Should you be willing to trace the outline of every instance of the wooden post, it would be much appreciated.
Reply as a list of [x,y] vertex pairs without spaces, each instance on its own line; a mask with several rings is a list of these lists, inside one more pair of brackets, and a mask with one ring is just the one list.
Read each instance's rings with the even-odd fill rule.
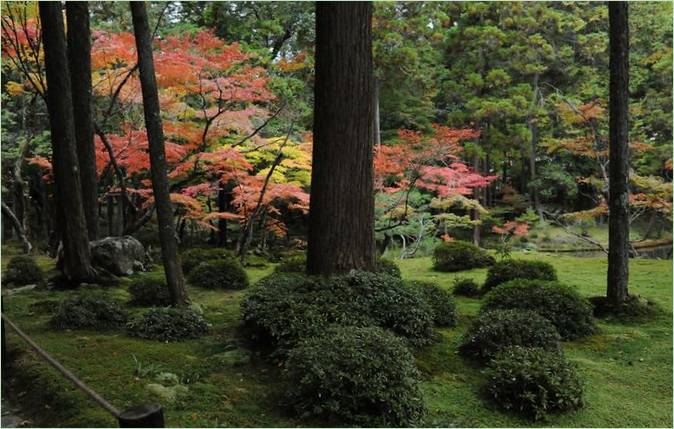
[[144,427],[147,428],[164,428],[164,416],[162,406],[153,404],[151,405],[143,405],[130,408],[119,415],[118,419],[119,423],[119,427],[124,428]]

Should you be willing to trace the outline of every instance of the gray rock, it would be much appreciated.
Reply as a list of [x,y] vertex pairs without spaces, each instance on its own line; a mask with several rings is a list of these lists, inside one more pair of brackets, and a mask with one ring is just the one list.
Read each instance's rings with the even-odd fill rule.
[[146,257],[144,246],[138,240],[131,236],[125,236],[123,237],[108,237],[90,243],[93,264],[103,268],[113,274],[123,276],[130,275],[136,272],[144,270]]

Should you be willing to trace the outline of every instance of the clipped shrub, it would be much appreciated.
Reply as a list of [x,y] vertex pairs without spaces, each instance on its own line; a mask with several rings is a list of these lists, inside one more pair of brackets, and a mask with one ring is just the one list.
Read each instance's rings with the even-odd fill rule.
[[464,356],[484,361],[492,358],[499,352],[505,348],[511,346],[539,347],[550,351],[561,352],[560,343],[560,335],[550,321],[534,312],[525,310],[494,310],[479,315],[464,335],[459,346],[459,352]]
[[221,248],[192,248],[181,253],[181,257],[183,272],[188,274],[194,269],[203,262],[208,262],[216,260],[233,259],[233,254],[228,250]]
[[326,278],[295,273],[276,273],[262,279],[242,302],[242,316],[244,333],[258,345],[279,349],[282,354],[301,340],[319,334],[329,324],[356,326],[377,325],[391,330],[407,339],[412,345],[419,346],[430,343],[434,337],[432,311],[419,295],[406,288],[400,279],[380,273],[354,272],[347,275]]
[[304,273],[306,269],[306,255],[300,255],[284,259],[275,268],[275,272],[284,273]]
[[489,268],[486,280],[483,286],[483,292],[487,292],[500,284],[514,279],[545,280],[553,281],[557,279],[556,270],[551,264],[541,261],[531,261],[506,259],[495,264]]
[[411,289],[417,292],[420,296],[428,305],[431,310],[432,319],[437,326],[446,327],[455,326],[457,317],[456,306],[451,293],[432,282],[422,281],[411,281],[406,283]]
[[562,355],[548,352],[540,348],[528,348],[515,346],[506,349],[490,362],[488,368],[485,373],[487,381],[484,389],[486,395],[493,401],[504,409],[520,413],[535,420],[540,420],[553,413],[577,409],[583,407],[583,386],[577,375],[575,366],[565,360]]
[[480,295],[479,285],[473,279],[467,278],[456,278],[453,283],[453,293],[454,295],[470,297],[476,297]]
[[167,306],[172,305],[171,295],[167,285],[163,278],[144,276],[133,280],[132,281],[128,290],[132,297],[130,301],[130,305],[145,306]]
[[459,241],[450,241],[442,243],[435,247],[433,254],[433,268],[438,271],[452,272],[490,266],[495,263],[495,259],[484,250],[467,242]]
[[128,322],[126,326],[129,335],[147,339],[157,340],[166,342],[177,341],[190,338],[198,338],[208,331],[208,325],[204,320],[202,316],[190,309],[172,308],[152,308],[143,315]]
[[59,329],[90,329],[97,330],[117,328],[122,327],[127,320],[127,315],[121,304],[115,300],[103,295],[92,294],[74,296],[66,299],[60,303],[55,314],[50,319],[49,324],[52,328]]
[[7,265],[4,276],[4,281],[13,283],[17,285],[22,285],[42,283],[44,279],[44,275],[42,269],[38,266],[33,257],[26,255],[18,255],[11,258]]
[[288,386],[283,402],[301,417],[319,417],[327,420],[368,427],[387,427],[410,426],[420,421],[424,413],[424,405],[419,385],[419,375],[414,358],[401,339],[380,328],[332,326],[321,335],[306,339],[290,352],[283,372]]
[[211,289],[219,289],[238,290],[248,287],[249,282],[247,274],[239,262],[234,259],[219,259],[200,263],[189,275],[188,280],[191,285]]
[[401,270],[398,266],[393,260],[385,258],[379,258],[378,263],[378,272],[387,274],[398,278],[402,278]]
[[516,279],[500,285],[486,295],[482,309],[484,311],[500,309],[512,309],[531,310],[550,320],[564,340],[570,340],[593,334],[596,330],[590,303],[575,290],[567,286],[554,282],[549,282],[538,280],[528,280]]

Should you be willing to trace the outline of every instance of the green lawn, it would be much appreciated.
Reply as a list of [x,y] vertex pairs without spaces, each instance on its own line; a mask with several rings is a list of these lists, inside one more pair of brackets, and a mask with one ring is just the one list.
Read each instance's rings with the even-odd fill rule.
[[[169,344],[130,338],[122,332],[97,333],[88,331],[56,332],[45,327],[55,302],[73,292],[30,291],[3,298],[6,313],[47,350],[118,408],[155,401],[145,385],[155,382],[143,369],[151,369],[175,373],[187,382],[188,393],[176,403],[164,407],[169,426],[319,426],[321,421],[300,422],[287,415],[276,405],[282,389],[277,368],[257,359],[244,366],[230,367],[214,364],[208,357],[222,351],[226,342],[233,338],[239,317],[239,303],[246,292],[221,292],[189,288],[191,299],[205,308],[205,317],[213,325],[210,334],[202,339]],[[582,410],[554,417],[538,426],[595,427],[672,427],[672,261],[632,260],[630,267],[630,290],[660,303],[667,314],[651,322],[639,324],[598,323],[602,331],[591,338],[564,344],[567,357],[578,365],[586,384],[586,406]],[[440,330],[442,340],[418,353],[418,364],[424,374],[423,388],[429,411],[425,426],[532,426],[527,420],[501,412],[482,401],[479,395],[481,370],[455,354],[456,343],[478,310],[480,300],[458,298],[459,327]],[[23,381],[21,392],[12,392],[14,397],[20,394],[22,404],[31,404],[43,418],[39,423],[54,426],[115,426],[116,422],[31,353],[21,352],[27,348],[16,336],[10,334],[9,339],[14,358],[14,374]],[[563,257],[543,254],[514,254],[515,257],[542,259],[555,264],[561,280],[576,287],[586,296],[604,294],[606,263],[604,259]],[[399,262],[405,278],[433,280],[449,289],[455,277],[470,277],[482,283],[487,271],[483,269],[451,274],[433,272],[429,257]],[[128,295],[123,286],[107,289],[108,293],[126,300]],[[253,281],[270,272],[271,266],[264,269],[250,269],[249,273]],[[40,263],[48,268],[50,260],[41,257]],[[3,268],[6,263],[7,249],[3,247]],[[140,361],[141,371],[135,371]]]

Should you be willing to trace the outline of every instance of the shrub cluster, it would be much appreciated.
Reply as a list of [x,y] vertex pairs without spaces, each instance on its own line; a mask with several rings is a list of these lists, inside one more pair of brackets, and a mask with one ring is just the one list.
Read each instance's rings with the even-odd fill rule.
[[498,309],[517,309],[534,311],[551,321],[563,339],[568,340],[590,335],[596,331],[592,314],[592,308],[589,302],[575,290],[559,283],[536,280],[528,280],[516,279],[500,285],[485,296],[482,310],[486,311]]
[[163,278],[145,276],[134,279],[131,283],[128,290],[132,297],[130,301],[130,305],[143,306],[168,306],[172,304],[171,294]]
[[444,242],[435,247],[433,254],[433,266],[436,271],[452,272],[490,266],[495,263],[495,259],[484,250],[467,242],[459,241]]
[[396,263],[392,260],[385,258],[379,258],[377,268],[378,268],[378,272],[390,275],[398,278],[402,278],[402,275],[400,269]]
[[202,262],[208,262],[216,260],[231,259],[233,258],[233,254],[227,250],[220,248],[194,248],[182,252],[181,257],[183,272],[187,275]]
[[510,346],[516,346],[539,347],[552,352],[561,352],[559,334],[551,322],[534,312],[518,310],[495,310],[480,314],[464,335],[459,346],[459,351],[462,355],[483,361],[491,359],[501,351]]
[[330,420],[343,420],[351,424],[372,427],[410,426],[418,422],[423,415],[424,407],[419,385],[419,375],[414,358],[401,339],[378,327],[355,327],[333,326],[328,328],[320,335],[306,339],[290,352],[284,370],[285,377],[291,387],[287,392],[283,401],[299,415],[321,417]]
[[13,283],[17,285],[23,285],[39,283],[43,283],[44,275],[42,269],[38,266],[33,257],[26,255],[16,255],[8,262],[4,276],[4,281]]
[[188,309],[174,308],[152,308],[143,315],[127,323],[126,327],[129,335],[147,339],[157,340],[167,342],[180,340],[190,338],[198,338],[208,331],[208,325],[201,316],[192,310]]
[[123,326],[127,319],[127,314],[120,303],[108,297],[101,295],[88,294],[86,295],[79,295],[68,298],[61,302],[55,313],[49,321],[49,325],[56,329],[92,329],[96,330],[116,328]]
[[189,273],[188,280],[191,285],[210,289],[220,289],[237,290],[246,288],[249,284],[248,275],[237,259],[230,258],[218,259],[203,262]]
[[306,255],[300,255],[284,259],[275,267],[275,272],[282,273],[304,273],[306,269]]
[[421,297],[429,306],[434,323],[438,326],[444,327],[455,326],[457,317],[456,310],[456,306],[453,298],[450,293],[433,282],[421,281],[411,281],[406,283],[411,289],[418,293]]
[[504,350],[490,363],[486,372],[487,382],[485,388],[485,394],[503,408],[524,414],[536,420],[544,418],[551,413],[576,409],[583,406],[583,387],[577,375],[575,366],[565,360],[562,355],[547,352],[540,348],[531,348],[514,346]]
[[480,295],[479,285],[473,280],[469,278],[456,278],[453,283],[453,293],[454,295],[470,297],[476,297]]
[[487,292],[502,283],[515,279],[533,279],[553,281],[557,279],[556,271],[552,265],[548,263],[540,261],[536,261],[516,260],[506,259],[495,264],[489,268],[486,280],[483,286],[483,292]]

